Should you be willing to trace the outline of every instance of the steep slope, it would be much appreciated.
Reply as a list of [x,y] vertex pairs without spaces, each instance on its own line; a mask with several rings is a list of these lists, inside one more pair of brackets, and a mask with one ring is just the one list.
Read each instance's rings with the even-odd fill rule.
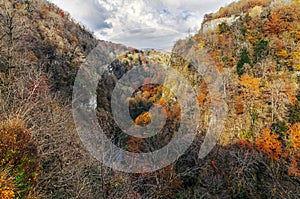
[[[204,196],[208,198],[298,198],[300,193],[298,189],[299,185],[299,138],[300,134],[299,127],[299,46],[300,18],[299,1],[240,1],[234,3],[214,14],[207,14],[200,31],[196,35],[177,42],[173,49],[171,56],[163,56],[165,65],[174,68],[183,75],[198,92],[198,100],[201,112],[201,119],[198,137],[193,146],[167,171],[163,169],[165,175],[176,175],[181,177],[170,178],[177,183],[168,184],[164,181],[166,188],[157,189],[155,193],[164,198],[176,196],[180,198],[200,198]],[[196,70],[200,62],[209,63],[199,71],[213,69],[218,72],[225,86],[226,100],[228,107],[228,113],[223,131],[217,146],[213,150],[204,160],[197,160],[197,154],[209,127],[210,107],[222,103],[223,96],[218,96],[213,90],[209,90],[208,81],[216,80],[215,76],[201,77]],[[138,124],[149,122],[149,105],[158,103],[180,115],[177,106],[164,105],[169,100],[160,94],[152,95],[153,91],[165,92],[154,86],[149,89],[141,88],[129,102],[139,104],[132,111],[132,119]],[[164,146],[169,140],[167,136],[155,140],[154,145],[146,140],[123,137],[116,125],[108,126],[109,136],[115,138],[117,144],[134,152],[147,152],[152,148]],[[128,54],[112,64],[112,71],[114,78],[108,77],[112,81],[107,81],[111,85],[136,64],[147,62],[148,53],[138,52],[134,54]],[[100,93],[108,94],[104,97],[99,95],[102,103],[107,96],[106,103],[99,104],[100,120],[114,124],[112,117],[103,114],[111,111],[109,103],[111,93],[103,81],[100,87]],[[152,191],[151,186],[141,185],[136,188],[144,197],[150,197]],[[184,89],[185,85],[177,82],[170,88]],[[168,126],[169,133],[165,135],[172,135],[177,129],[173,126]],[[142,177],[149,180],[154,176],[159,174],[154,173]],[[168,119],[177,119],[169,112]],[[158,53],[154,53],[149,57],[157,57]]]
[[[117,44],[96,40],[90,32],[80,25],[75,23],[68,14],[49,2],[36,0],[6,0],[0,2],[0,121],[0,152],[0,197],[9,198],[197,198],[300,198],[299,188],[300,184],[300,117],[299,67],[300,61],[300,11],[299,0],[273,1],[244,0],[235,2],[213,14],[207,14],[198,34],[177,42],[171,55],[153,51],[140,51]],[[176,97],[164,87],[144,81],[145,85],[136,90],[128,100],[131,118],[137,125],[144,126],[151,120],[150,107],[157,104],[164,108],[167,122],[160,134],[149,139],[142,139],[124,135],[112,117],[111,102],[112,91],[120,78],[137,65],[139,70],[146,71],[154,64],[175,69],[186,78],[198,94],[197,99],[201,113],[199,131],[193,145],[174,164],[153,173],[131,174],[114,171],[94,159],[81,143],[74,124],[70,101],[76,74],[81,65],[96,46],[103,62],[108,64],[97,89],[97,106],[97,117],[108,138],[117,145],[129,151],[137,153],[147,152],[162,148],[170,141],[180,125],[181,109]],[[220,140],[208,156],[203,159],[198,159],[198,153],[209,127],[211,111],[209,107],[224,105],[224,95],[216,95],[217,91],[226,92],[226,103],[228,107],[228,113]],[[219,74],[226,86],[215,90],[209,88],[208,83],[214,81]],[[209,70],[217,72],[210,76],[204,77],[196,71],[200,62],[208,63],[202,70]],[[178,81],[168,85],[181,91],[185,91],[185,85]],[[119,57],[110,64],[110,59]]]
[[[235,127],[240,131],[252,131],[253,135],[259,135],[259,131],[264,127],[276,126],[277,122],[297,122],[300,118],[290,118],[289,107],[297,105],[299,93],[299,26],[299,1],[276,2],[272,1],[241,1],[220,9],[218,13],[207,15],[203,23],[202,28],[199,33],[185,41],[178,42],[174,49],[174,54],[178,53],[176,49],[181,49],[185,47],[184,43],[192,43],[196,49],[207,49],[216,66],[223,76],[226,86],[227,100],[230,107],[230,115],[234,116],[229,126],[235,126],[237,119],[239,125]],[[240,14],[236,10],[241,10]],[[230,134],[234,132],[226,132]]]
[[[99,190],[93,188],[93,173],[99,165],[85,150],[80,141],[73,122],[70,102],[75,76],[80,66],[85,60],[90,51],[97,46],[101,46],[104,57],[115,56],[121,52],[129,50],[125,46],[108,42],[96,40],[91,33],[82,26],[74,22],[69,15],[53,4],[46,1],[32,0],[0,1],[0,102],[1,106],[0,111],[0,146],[1,156],[0,171],[1,179],[0,198],[50,198],[74,198],[78,195],[83,198],[92,198],[103,193],[103,189]],[[82,182],[86,180],[88,184]]]
[[[272,176],[273,180],[277,179],[278,185],[273,184],[272,180],[258,175],[265,173],[255,169],[251,171],[246,169],[237,174],[234,170],[230,170],[231,174],[226,172],[227,164],[229,160],[234,168],[235,161],[230,156],[224,156],[222,149],[211,157],[222,170],[224,176],[220,183],[220,194],[222,194],[222,182],[227,181],[228,191],[233,197],[252,198],[276,197],[283,198],[287,197],[294,198],[300,197],[296,188],[299,184],[299,152],[300,121],[299,112],[300,80],[299,65],[300,1],[253,1],[241,1],[235,2],[213,14],[206,15],[199,33],[189,38],[177,42],[173,50],[173,56],[179,60],[172,65],[180,68],[186,76],[192,77],[195,72],[196,65],[194,69],[182,67],[182,63],[187,66],[194,63],[190,52],[186,57],[178,56],[182,54],[182,49],[192,49],[193,55],[200,58],[203,56],[200,52],[204,50],[213,61],[214,65],[222,76],[226,89],[226,99],[229,109],[225,126],[218,144],[230,148],[230,154],[237,153],[237,149],[228,146],[236,144],[242,148],[241,153],[246,152],[252,160],[240,160],[245,164],[255,164],[265,160],[257,155],[257,150],[267,155],[273,163],[264,164],[271,170],[276,169],[281,171],[280,175]],[[211,94],[206,86],[197,85],[200,91],[198,100],[200,104],[204,104],[204,111],[211,103]],[[203,182],[205,176],[200,175],[199,180],[206,186],[213,186],[208,182]],[[271,191],[272,186],[281,186],[281,190]],[[245,175],[256,176],[251,183]],[[265,193],[260,192],[259,187],[253,188],[256,186],[264,187]],[[231,181],[229,176],[236,174],[237,178]],[[295,186],[288,183],[287,179],[291,180]],[[196,78],[192,78],[191,82],[197,82]],[[240,184],[236,188],[237,180]],[[259,180],[261,185],[256,184]],[[272,165],[274,162],[279,165]],[[265,167],[260,165],[260,169]]]

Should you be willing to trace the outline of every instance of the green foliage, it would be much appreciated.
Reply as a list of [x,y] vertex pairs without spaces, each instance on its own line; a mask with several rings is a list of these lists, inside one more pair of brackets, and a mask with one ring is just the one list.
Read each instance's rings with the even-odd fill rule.
[[243,139],[248,141],[252,141],[253,136],[253,132],[251,131],[243,131],[241,137]]
[[229,31],[230,31],[230,26],[225,22],[222,23],[218,25],[220,35],[221,34],[225,33]]
[[272,132],[279,134],[283,133],[284,132],[288,131],[289,128],[287,127],[286,122],[282,121],[278,121],[280,122],[274,123],[272,124],[271,128]]
[[297,103],[289,109],[289,113],[288,118],[289,116],[289,122],[292,124],[296,124],[294,123],[300,122],[300,107],[299,103]]
[[254,59],[256,63],[258,61],[265,57],[268,53],[268,50],[269,42],[265,40],[261,39],[260,39],[255,43],[254,48]]
[[257,121],[258,117],[259,116],[257,111],[255,110],[251,112],[251,116],[253,124]]
[[241,32],[243,36],[246,36],[247,30],[247,29],[243,27],[242,29],[241,27]]
[[243,75],[245,71],[244,70],[244,64],[246,64],[246,63],[251,65],[252,64],[249,52],[245,47],[242,51],[242,54],[241,52],[240,58],[237,64],[237,73],[240,77],[241,76]]

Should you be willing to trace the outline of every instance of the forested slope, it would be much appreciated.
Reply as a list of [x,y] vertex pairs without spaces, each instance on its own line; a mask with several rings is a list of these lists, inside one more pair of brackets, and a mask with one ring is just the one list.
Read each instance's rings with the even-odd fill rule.
[[[206,15],[198,33],[177,42],[170,54],[153,51],[142,51],[109,42],[99,41],[81,25],[75,23],[69,15],[54,5],[46,1],[32,0],[0,1],[0,188],[0,198],[174,198],[300,198],[300,94],[299,90],[300,76],[300,0],[272,1],[242,0],[231,4],[215,13]],[[115,85],[121,77],[135,67],[142,71],[148,71],[152,64],[172,68],[184,76],[197,93],[197,100],[201,114],[199,128],[196,139],[186,153],[170,166],[152,173],[130,174],[114,171],[95,160],[82,144],[76,130],[72,113],[72,91],[77,72],[97,45],[103,62],[119,57],[105,67],[106,71],[98,85],[96,110],[99,122],[109,138],[117,145],[131,152],[142,153],[159,149],[167,144],[180,126],[181,108],[177,98],[166,88],[160,85],[152,84],[145,80],[145,85],[136,90],[129,99],[131,119],[138,125],[145,126],[151,121],[150,106],[158,105],[164,108],[167,120],[166,124],[158,136],[148,139],[143,139],[124,135],[113,119],[110,100]],[[203,159],[198,159],[198,152],[209,127],[210,119],[210,107],[222,104],[224,99],[228,108],[228,112],[220,139],[208,156]],[[217,96],[208,86],[209,81],[213,81],[213,77],[203,77],[196,72],[200,61],[209,62],[208,67],[213,67],[225,85],[220,90],[226,94],[226,98]],[[176,82],[168,86],[184,91],[185,85]]]

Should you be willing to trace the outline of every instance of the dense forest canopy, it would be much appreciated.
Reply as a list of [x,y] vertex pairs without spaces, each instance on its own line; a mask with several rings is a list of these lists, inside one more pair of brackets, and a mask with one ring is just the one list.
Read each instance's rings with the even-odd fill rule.
[[[201,28],[197,34],[178,41],[169,54],[152,50],[142,51],[119,44],[98,40],[83,26],[74,22],[70,15],[51,3],[39,0],[1,0],[0,6],[0,198],[6,199],[21,198],[199,198],[300,198],[300,40],[300,0],[240,0],[220,9],[218,12],[205,15]],[[138,126],[146,126],[152,121],[150,110],[152,106],[161,106],[166,117],[166,122],[158,135],[146,139],[125,135],[114,120],[110,101],[114,88],[123,75],[138,66],[140,71],[147,71],[152,64],[176,70],[190,83],[197,94],[196,98],[201,114],[196,138],[190,148],[175,162],[164,168],[154,172],[130,174],[113,170],[95,159],[84,146],[77,133],[72,114],[72,94],[77,72],[87,60],[90,54],[97,47],[102,54],[100,58],[107,62],[115,57],[114,61],[110,63],[98,84],[96,106],[98,123],[105,131],[107,137],[116,145],[130,152],[143,153],[156,150],[166,145],[178,131],[183,113],[178,97],[171,92],[172,88],[184,91],[184,85],[176,81],[167,88],[161,85],[151,84],[148,79],[144,79],[144,85],[138,88],[128,100],[131,119]],[[220,106],[225,99],[228,111],[218,143],[205,159],[199,159],[198,154],[210,124],[211,106]],[[207,62],[220,76],[225,86],[219,89],[226,93],[226,99],[216,94],[209,86],[214,76],[202,77],[197,72],[196,60]]]

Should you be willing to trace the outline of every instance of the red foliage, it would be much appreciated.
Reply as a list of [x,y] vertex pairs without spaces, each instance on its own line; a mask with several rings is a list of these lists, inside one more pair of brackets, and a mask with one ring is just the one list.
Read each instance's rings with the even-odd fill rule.
[[133,192],[132,195],[132,197],[130,198],[135,199],[141,199],[141,194],[138,192]]
[[63,18],[65,18],[65,12],[61,10],[58,10],[58,13],[56,14],[58,14]]
[[253,145],[246,140],[242,139],[240,140],[238,140],[237,143],[238,146],[243,149],[248,149],[253,150],[254,149]]
[[46,75],[40,75],[39,79],[37,81],[33,81],[29,90],[30,91],[28,97],[32,98],[32,101],[35,102],[39,96],[44,96],[49,93],[49,86],[48,79]]
[[298,153],[296,154],[292,156],[291,155],[290,161],[290,165],[288,169],[288,175],[291,176],[295,176],[300,177],[300,153]]
[[215,161],[213,160],[212,159],[211,163],[213,167],[215,170],[215,172],[219,172],[219,170],[217,166]]

